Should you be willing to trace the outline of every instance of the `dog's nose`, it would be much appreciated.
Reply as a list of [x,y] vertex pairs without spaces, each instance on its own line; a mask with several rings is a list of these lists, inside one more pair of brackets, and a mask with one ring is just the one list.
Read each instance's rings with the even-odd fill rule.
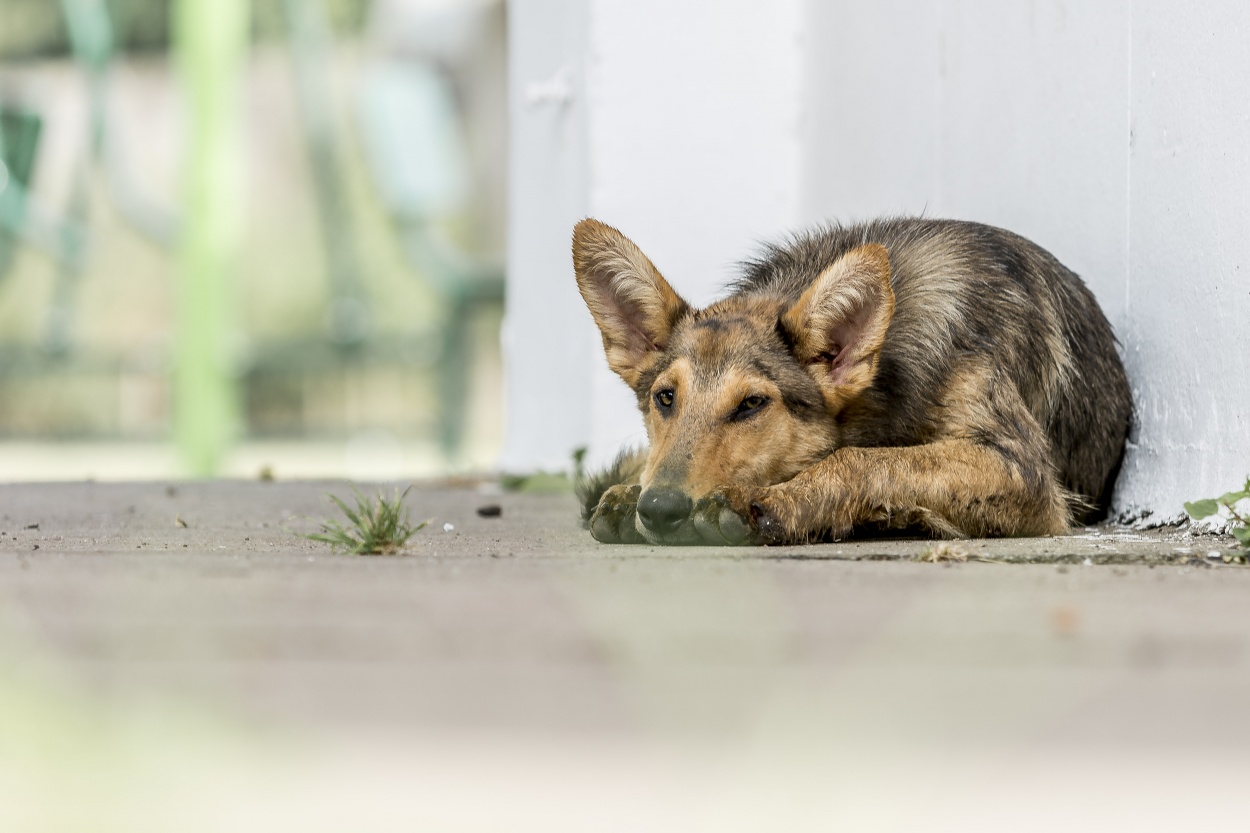
[[692,500],[682,492],[669,489],[646,490],[640,497],[637,506],[637,512],[645,527],[652,532],[659,534],[666,534],[675,531],[689,516],[692,506]]

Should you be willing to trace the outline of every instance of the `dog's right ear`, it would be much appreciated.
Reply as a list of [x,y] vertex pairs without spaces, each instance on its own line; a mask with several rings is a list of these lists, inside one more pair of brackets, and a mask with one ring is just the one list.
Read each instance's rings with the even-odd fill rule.
[[685,301],[676,294],[652,263],[634,243],[615,229],[592,219],[584,219],[574,229],[572,252],[578,288],[601,332],[609,367],[633,388],[651,362],[667,344],[674,325],[690,308]]
[[880,351],[893,315],[894,301],[888,252],[882,245],[866,244],[854,248],[822,272],[782,316],[780,323],[798,360],[805,365],[823,390],[827,408],[836,412],[850,399],[871,385],[876,373]]

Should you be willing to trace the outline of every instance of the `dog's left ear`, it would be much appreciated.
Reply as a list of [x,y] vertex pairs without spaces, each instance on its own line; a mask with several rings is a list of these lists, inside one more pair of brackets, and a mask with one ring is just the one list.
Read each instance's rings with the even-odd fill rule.
[[888,253],[882,245],[868,244],[853,249],[823,271],[794,305],[782,314],[781,323],[792,344],[795,355],[806,366],[820,385],[831,408],[839,408],[849,399],[871,385],[876,372],[878,357],[893,314],[894,302]]
[[601,333],[609,367],[633,388],[667,344],[675,323],[690,310],[688,305],[668,284],[654,265],[636,245],[616,229],[592,219],[585,219],[574,228],[573,259],[578,287]]

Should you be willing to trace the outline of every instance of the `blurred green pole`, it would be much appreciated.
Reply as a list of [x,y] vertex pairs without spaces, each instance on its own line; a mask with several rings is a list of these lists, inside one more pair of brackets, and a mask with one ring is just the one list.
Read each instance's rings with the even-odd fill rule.
[[176,309],[176,337],[173,395],[174,434],[184,461],[194,476],[214,475],[238,427],[238,401],[229,347],[234,320],[232,275],[243,227],[241,82],[248,42],[249,0],[177,0],[175,8],[175,42],[187,100],[187,147],[182,185],[184,218],[180,243]]

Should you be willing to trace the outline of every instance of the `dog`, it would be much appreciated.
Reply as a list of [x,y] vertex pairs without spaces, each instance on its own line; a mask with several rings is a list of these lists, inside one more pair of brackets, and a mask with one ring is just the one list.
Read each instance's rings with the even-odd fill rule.
[[1047,251],[1010,231],[971,222],[902,217],[852,225],[827,225],[767,246],[748,264],[725,298],[702,310],[685,303],[636,244],[611,226],[586,218],[574,228],[572,251],[577,286],[602,336],[608,365],[633,390],[647,426],[648,449],[624,452],[608,470],[578,482],[583,522],[600,542],[670,544],[792,544],[837,540],[859,533],[901,530],[942,538],[1055,535],[1105,516],[1133,416],[1132,397],[1111,327],[1084,283]]

